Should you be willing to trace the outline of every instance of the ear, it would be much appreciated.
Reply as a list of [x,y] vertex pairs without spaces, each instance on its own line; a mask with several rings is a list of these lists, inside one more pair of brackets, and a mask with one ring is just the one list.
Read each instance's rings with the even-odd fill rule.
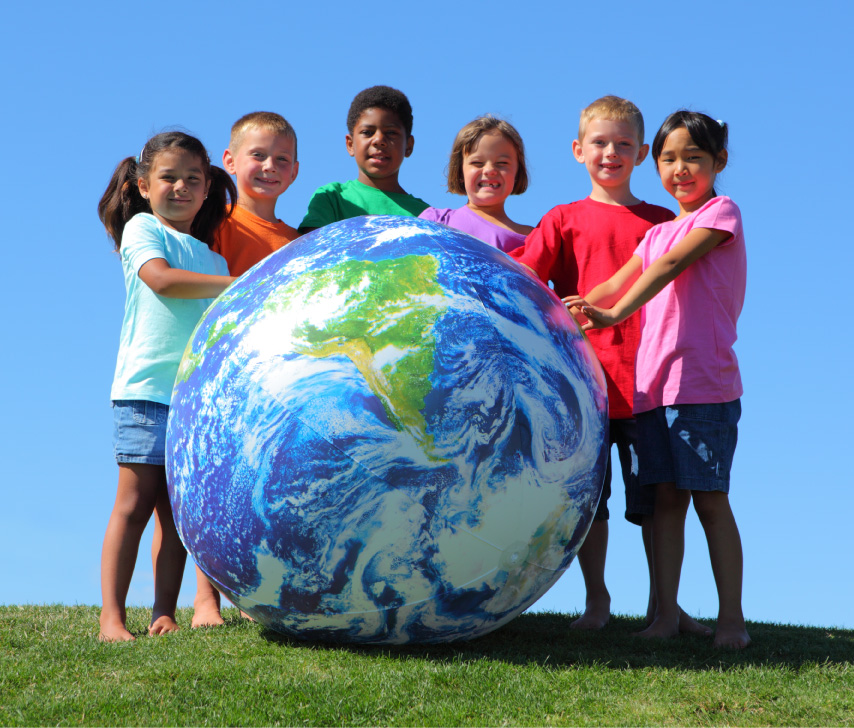
[[646,158],[648,154],[650,149],[649,144],[644,144],[640,146],[635,164],[635,166],[639,166]]
[[231,151],[228,147],[223,153],[222,159],[223,167],[228,173],[232,175],[236,174],[234,166],[234,159]]
[[295,161],[292,167],[292,172],[291,183],[296,180],[299,170],[299,161]]
[[355,152],[353,144],[353,139],[352,135],[348,133],[345,137],[346,146],[348,153],[351,157],[355,156]]
[[572,143],[572,151],[576,161],[583,164],[584,163],[584,159],[581,142],[576,138]]
[[727,150],[722,150],[718,155],[715,161],[715,172],[718,173],[722,171],[726,167],[728,159],[728,154]]
[[148,199],[149,187],[146,178],[138,178],[137,183],[138,189],[142,197],[147,200]]
[[414,138],[411,134],[407,139],[405,152],[404,156],[407,158],[412,154],[414,147]]

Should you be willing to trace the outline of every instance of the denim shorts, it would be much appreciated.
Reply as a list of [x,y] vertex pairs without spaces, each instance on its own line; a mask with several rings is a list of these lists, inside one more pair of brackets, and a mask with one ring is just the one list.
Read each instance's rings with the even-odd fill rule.
[[639,477],[643,486],[673,481],[678,489],[729,492],[730,473],[737,442],[738,424],[741,414],[740,399],[726,403],[704,404],[681,404],[662,407],[637,415],[638,433]]
[[114,426],[113,444],[117,463],[165,465],[165,445],[166,427],[169,407],[165,404],[144,400],[116,400],[112,402]]
[[[625,519],[639,526],[643,516],[653,514],[655,498],[654,489],[646,488],[640,485],[638,474],[637,445],[637,427],[635,419],[610,419],[609,424],[609,446],[616,444],[625,488],[625,500],[626,506]],[[609,520],[608,500],[611,494],[612,466],[612,456],[609,450],[603,490],[594,520]]]

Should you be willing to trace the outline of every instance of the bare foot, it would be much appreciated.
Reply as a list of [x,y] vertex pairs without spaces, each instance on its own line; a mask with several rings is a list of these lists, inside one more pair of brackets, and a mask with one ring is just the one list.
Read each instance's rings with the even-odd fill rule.
[[680,607],[679,624],[679,632],[685,634],[692,634],[706,637],[711,636],[713,632],[711,628],[701,623],[686,613]]
[[677,636],[679,632],[679,620],[669,620],[656,617],[650,625],[645,629],[639,632],[633,633],[637,636],[647,639],[668,639]]
[[149,636],[161,635],[177,631],[179,627],[173,617],[168,615],[163,615],[153,620],[149,627]]
[[610,598],[603,600],[587,600],[586,607],[584,613],[570,624],[571,629],[596,631],[601,629],[609,622],[610,616]]
[[751,643],[751,639],[746,629],[744,622],[728,624],[718,620],[713,646],[717,648],[736,649],[744,649]]
[[192,628],[217,626],[225,624],[225,620],[221,617],[220,607],[216,600],[210,596],[197,596],[194,601],[194,614],[191,623]]
[[136,638],[126,629],[125,625],[120,622],[102,622],[100,626],[99,640],[103,642],[123,642],[134,641]]
[[250,622],[254,622],[255,621],[250,615],[245,612],[241,610],[240,613],[241,617],[250,621]]

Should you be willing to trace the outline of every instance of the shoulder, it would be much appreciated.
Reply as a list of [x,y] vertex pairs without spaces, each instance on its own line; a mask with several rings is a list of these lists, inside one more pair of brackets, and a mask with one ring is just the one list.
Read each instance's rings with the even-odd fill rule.
[[443,224],[447,224],[447,221],[455,210],[448,208],[440,208],[428,207],[417,216],[421,219],[438,222]]
[[728,196],[718,196],[710,200],[702,207],[694,213],[693,226],[725,230],[735,233],[741,226],[741,213],[739,207]]
[[320,197],[330,195],[340,195],[344,189],[348,189],[349,182],[342,183],[338,182],[332,182],[318,187],[311,196],[316,197]]
[[675,213],[668,208],[644,202],[630,208],[633,210],[637,209],[637,212],[646,219],[657,224],[670,221],[675,218]]

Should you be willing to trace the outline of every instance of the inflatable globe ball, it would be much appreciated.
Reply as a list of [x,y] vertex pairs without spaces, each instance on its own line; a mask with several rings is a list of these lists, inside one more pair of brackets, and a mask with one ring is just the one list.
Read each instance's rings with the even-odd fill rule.
[[177,379],[168,423],[168,479],[176,526],[191,556],[219,590],[260,623],[297,638],[358,643],[442,642],[478,637],[504,624],[535,602],[568,568],[587,531],[599,498],[606,460],[607,410],[605,382],[591,349],[556,296],[507,255],[467,235],[427,221],[397,217],[361,217],[324,227],[291,243],[244,274],[209,309],[189,342]]

